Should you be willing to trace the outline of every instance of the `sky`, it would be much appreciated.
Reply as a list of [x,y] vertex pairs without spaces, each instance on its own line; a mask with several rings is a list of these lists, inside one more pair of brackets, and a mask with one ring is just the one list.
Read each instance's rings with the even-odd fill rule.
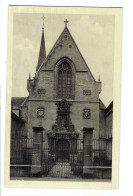
[[98,80],[99,74],[102,84],[102,91],[100,94],[100,98],[107,107],[113,99],[113,92],[114,52],[114,41],[115,19],[113,15],[94,15],[60,14],[46,14],[19,13],[14,14],[13,31],[13,46],[12,69],[12,97],[23,97],[28,96],[27,85],[27,80],[30,72],[32,78],[35,75],[39,52],[41,39],[42,29],[42,16],[45,15],[44,26],[46,52],[47,55],[63,30],[65,25],[63,20],[67,19],[69,21],[68,26],[69,30],[86,62],[92,73],[95,79]]

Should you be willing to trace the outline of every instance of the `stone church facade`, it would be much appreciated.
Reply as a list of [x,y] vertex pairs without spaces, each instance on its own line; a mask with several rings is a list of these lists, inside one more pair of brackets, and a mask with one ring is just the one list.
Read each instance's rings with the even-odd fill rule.
[[[106,156],[106,166],[110,166],[112,157],[105,154],[107,150],[105,147],[105,138],[111,140],[107,138],[108,132],[107,134],[106,116],[110,115],[109,110],[107,110],[99,97],[101,90],[101,83],[100,78],[96,81],[91,72],[75,42],[67,26],[67,22],[65,20],[65,27],[48,55],[46,56],[44,29],[43,26],[38,62],[35,75],[32,79],[30,75],[27,81],[27,89],[29,93],[28,97],[24,99],[22,103],[18,105],[19,117],[25,124],[25,130],[27,134],[28,146],[31,150],[31,167],[30,169],[32,176],[36,175],[41,173],[42,176],[53,176],[58,171],[52,171],[52,167],[59,171],[61,164],[64,164],[64,168],[71,170],[71,175],[76,175],[76,172],[89,175],[93,173],[90,169],[92,166],[97,165],[96,161],[100,155],[100,153],[104,151],[104,157]],[[111,155],[112,149],[112,142],[108,142],[110,143],[108,151]],[[12,99],[13,103],[12,111],[15,112],[15,99]],[[110,138],[112,138],[112,120],[111,125]],[[102,140],[101,148],[99,141]],[[106,110],[108,111],[109,115],[106,115]],[[62,175],[58,177],[62,177],[64,171],[62,171]],[[32,137],[32,143],[30,140]]]

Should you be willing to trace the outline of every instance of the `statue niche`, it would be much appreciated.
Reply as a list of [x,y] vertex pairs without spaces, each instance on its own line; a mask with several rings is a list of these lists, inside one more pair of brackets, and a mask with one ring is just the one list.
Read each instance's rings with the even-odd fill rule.
[[66,101],[66,99],[63,99],[55,105],[57,105],[57,118],[55,123],[52,128],[54,132],[55,130],[55,132],[58,131],[64,131],[62,130],[67,131],[65,130],[72,132],[74,131],[74,124],[73,126],[70,118],[70,108],[71,104]]

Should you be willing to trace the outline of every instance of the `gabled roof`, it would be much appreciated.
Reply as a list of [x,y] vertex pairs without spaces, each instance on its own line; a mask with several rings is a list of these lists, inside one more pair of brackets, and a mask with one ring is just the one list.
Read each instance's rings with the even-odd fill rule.
[[105,111],[107,113],[111,111],[113,111],[113,100],[108,106]]
[[99,105],[100,109],[104,109],[105,111],[106,108],[104,104],[101,100],[100,98],[99,100],[100,104]]
[[29,96],[25,98],[25,99],[21,104],[21,106],[26,106],[27,104],[27,103]]
[[48,55],[43,61],[39,68],[38,69],[36,73],[36,77],[44,64],[45,67],[46,65],[46,64],[52,54],[53,52],[54,54],[54,52],[58,46],[61,42],[61,41],[64,36],[64,34],[68,33],[76,47],[79,53],[79,54],[83,60],[84,63],[87,69],[90,73],[95,82],[95,79],[85,61],[78,47],[77,46],[77,45],[74,40],[67,26],[66,25],[59,37],[50,51]]
[[21,105],[27,97],[12,97],[11,102],[12,100],[12,105],[16,107],[20,107]]

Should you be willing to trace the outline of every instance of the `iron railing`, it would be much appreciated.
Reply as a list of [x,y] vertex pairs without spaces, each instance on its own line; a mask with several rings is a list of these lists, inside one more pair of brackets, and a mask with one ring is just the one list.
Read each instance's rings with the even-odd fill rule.
[[[93,140],[88,145],[87,149],[84,148],[84,140],[77,138],[69,139],[69,146],[65,139],[63,145],[63,140],[60,140],[60,136],[55,139],[51,138],[48,143],[42,140],[41,161],[41,176],[50,177],[67,177],[71,178],[82,177],[83,166],[85,165],[84,156],[85,149],[88,156],[92,156],[92,161],[91,168],[102,167],[107,168],[112,166],[112,138],[110,137],[97,138],[93,135]],[[11,137],[10,160],[10,175],[11,177],[15,176],[19,177],[23,176],[24,177],[31,177],[32,157],[33,138],[22,137],[20,134],[19,137]]]

